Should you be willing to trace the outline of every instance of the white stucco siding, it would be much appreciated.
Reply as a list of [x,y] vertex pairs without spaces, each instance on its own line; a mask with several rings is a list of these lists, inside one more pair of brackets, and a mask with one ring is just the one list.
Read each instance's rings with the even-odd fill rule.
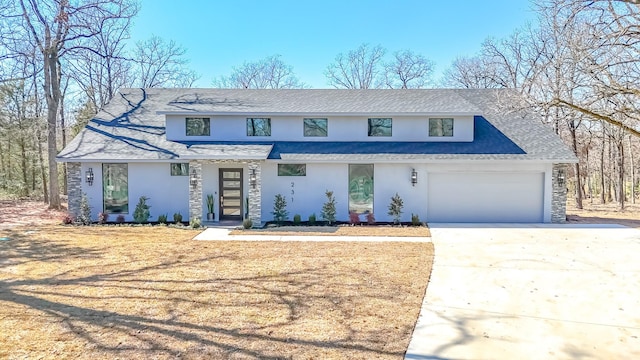
[[[211,135],[207,137],[197,136],[186,136],[185,116],[168,115],[166,122],[166,135],[168,140],[193,141],[323,141],[457,141],[462,142],[473,141],[473,116],[454,117],[454,137],[428,137],[428,116],[423,116],[416,117],[375,115],[367,116],[328,116],[320,115],[298,116],[262,116],[258,115],[244,116],[210,116]],[[271,119],[271,137],[261,137],[247,136],[246,121],[247,117],[263,117]],[[303,118],[328,118],[328,137],[305,137],[303,133]],[[368,137],[368,121],[370,117],[392,118],[392,137]]]
[[[171,222],[174,212],[180,212],[183,216],[183,220],[188,220],[189,210],[188,202],[189,196],[189,176],[171,176],[170,163],[128,163],[128,190],[129,210],[125,217],[125,221],[133,221],[133,213],[140,197],[145,196],[150,199],[146,202],[151,206],[150,210],[151,216],[150,221],[156,221],[159,214],[167,214]],[[92,219],[97,221],[97,214],[104,210],[103,195],[102,163],[82,163],[81,168],[81,173],[83,177],[82,190],[87,195],[92,211]],[[86,172],[91,167],[94,173],[94,182],[90,187],[84,178]],[[115,221],[117,214],[109,214],[109,221]]]
[[522,169],[518,171],[508,167],[495,168],[482,170],[476,169],[468,169],[467,171],[429,172],[426,188],[427,192],[427,221],[432,222],[519,222],[526,223],[549,222],[548,196],[545,192],[547,178],[545,168],[537,168]]
[[[277,176],[277,162],[268,162],[263,165],[262,212],[263,221],[269,221],[273,219],[272,213],[275,195],[279,193],[285,196],[290,220],[296,214],[301,215],[302,221],[307,220],[309,215],[315,213],[319,221],[322,206],[326,201],[325,190],[332,190],[336,199],[337,219],[341,221],[348,221],[348,198],[349,164],[344,163],[336,164],[310,163],[306,164],[306,176]],[[410,181],[411,171],[414,167],[419,174],[426,174],[424,165],[414,166],[410,164],[374,164],[374,215],[377,221],[393,221],[387,213],[391,197],[397,192],[404,201],[404,212],[402,216],[402,221],[411,221],[411,213],[417,213],[423,220],[426,215],[426,192],[421,190],[419,186],[412,186]],[[365,221],[365,215],[360,218]]]

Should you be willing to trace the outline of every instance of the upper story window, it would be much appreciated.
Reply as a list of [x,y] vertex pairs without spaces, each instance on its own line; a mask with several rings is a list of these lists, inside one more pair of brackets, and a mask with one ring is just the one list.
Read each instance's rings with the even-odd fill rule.
[[325,118],[303,118],[304,126],[304,137],[328,137],[328,120]]
[[171,172],[171,176],[188,176],[189,172],[189,164],[187,163],[171,163],[170,166]]
[[368,118],[368,136],[392,136],[392,118]]
[[453,137],[453,118],[429,118],[429,136],[436,137]]
[[271,118],[247,118],[247,136],[271,136]]
[[210,136],[210,118],[196,118],[186,117],[186,136]]

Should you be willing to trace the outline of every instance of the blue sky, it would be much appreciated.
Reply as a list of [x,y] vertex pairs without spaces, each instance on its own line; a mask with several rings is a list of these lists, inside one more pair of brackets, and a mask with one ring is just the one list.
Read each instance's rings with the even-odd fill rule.
[[472,55],[478,51],[483,40],[490,36],[501,38],[535,18],[529,0],[466,0],[458,1],[436,0],[319,0],[230,0],[226,1],[218,0],[142,0],[142,7],[132,29],[132,41],[144,40],[155,34],[167,40],[174,40],[186,48],[191,67],[203,76],[195,85],[209,88],[214,77],[231,73],[233,67],[279,53],[285,63],[292,65],[298,77],[313,88],[328,88],[323,72],[338,53],[357,48],[361,44],[382,45],[390,53],[399,50],[410,49],[434,61],[438,78],[456,57]]

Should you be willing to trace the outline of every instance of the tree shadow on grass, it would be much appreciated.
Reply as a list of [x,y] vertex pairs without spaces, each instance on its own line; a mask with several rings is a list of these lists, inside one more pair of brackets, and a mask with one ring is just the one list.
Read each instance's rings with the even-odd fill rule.
[[[91,257],[98,258],[106,256],[100,252],[42,242],[36,242],[19,248],[14,256],[17,261],[51,262],[56,261],[79,262],[53,275],[35,279],[0,280],[0,302],[24,309],[46,323],[51,323],[85,345],[81,347],[90,354],[112,357],[176,357],[191,356],[224,358],[233,357],[271,359],[281,358],[309,352],[321,355],[331,351],[372,358],[401,358],[405,351],[389,348],[388,343],[397,341],[397,330],[389,329],[389,336],[385,336],[383,327],[370,331],[348,321],[359,301],[370,301],[377,304],[400,300],[392,294],[403,292],[400,287],[385,294],[378,294],[366,288],[382,281],[375,272],[353,269],[354,282],[338,284],[327,277],[335,271],[330,264],[308,264],[291,268],[233,275],[219,275],[214,269],[218,263],[244,261],[234,252],[218,252],[214,254],[198,254],[189,259],[172,256],[147,264],[103,263],[97,266],[91,263]],[[335,311],[341,315],[335,316],[337,335],[292,333],[300,324],[305,331],[313,331],[314,326],[304,327],[305,323],[322,320],[322,311]],[[384,322],[386,318],[372,310],[367,320]],[[184,273],[184,277],[165,278],[160,275],[168,273]],[[7,245],[0,244],[0,255],[8,252]],[[337,288],[327,291],[328,286]]]

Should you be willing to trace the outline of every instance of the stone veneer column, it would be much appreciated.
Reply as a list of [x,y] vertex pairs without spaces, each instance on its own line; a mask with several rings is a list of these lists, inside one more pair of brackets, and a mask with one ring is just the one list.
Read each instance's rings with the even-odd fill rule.
[[77,217],[80,213],[80,207],[82,195],[82,185],[81,164],[77,162],[70,162],[66,163],[68,180],[67,183],[68,205],[68,211],[72,216]]
[[[562,164],[553,164],[552,175],[552,195],[551,218],[551,223],[562,223],[566,222],[566,205],[567,199],[566,176],[566,165]],[[558,177],[561,172],[564,179],[562,186],[558,182]]]
[[[197,161],[190,161],[189,164],[189,221],[191,222],[195,219],[202,220],[202,163]],[[197,181],[195,186],[191,185],[191,181],[194,175]],[[192,173],[195,172],[195,175]]]
[[248,192],[249,202],[249,212],[248,210],[249,217],[252,221],[254,227],[262,225],[261,216],[261,163],[257,161],[252,161],[248,163],[249,175],[250,178],[252,171],[255,171],[256,184],[254,189],[249,180],[249,188]]

